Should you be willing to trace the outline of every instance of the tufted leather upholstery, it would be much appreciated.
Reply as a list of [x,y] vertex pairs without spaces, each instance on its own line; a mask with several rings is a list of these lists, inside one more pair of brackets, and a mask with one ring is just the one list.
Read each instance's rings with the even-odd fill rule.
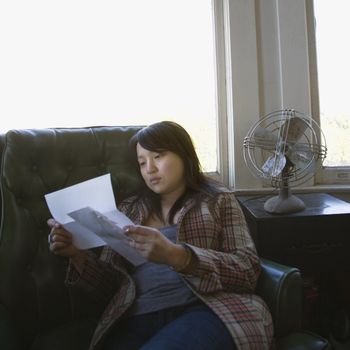
[[[97,316],[97,310],[92,310],[87,300],[80,296],[80,305],[70,303],[72,297],[63,284],[66,268],[66,260],[51,254],[48,249],[47,238],[49,231],[45,221],[51,216],[44,200],[44,194],[111,172],[113,187],[117,201],[136,192],[141,182],[127,151],[127,143],[130,138],[140,127],[95,127],[82,128],[31,130],[13,130],[8,132],[1,145],[5,145],[2,159],[1,176],[2,212],[0,238],[0,349],[7,350],[48,349],[77,350],[85,350],[94,325],[89,320]],[[300,305],[301,281],[299,271],[266,261],[263,264],[263,273],[259,282],[258,292],[264,297],[271,309],[275,321],[276,337],[289,336],[283,338],[281,349],[296,349],[295,345],[307,341],[314,345],[309,349],[326,349],[317,345],[320,341],[324,345],[328,343],[318,337],[298,333],[297,344],[291,333],[298,330],[300,326]],[[61,345],[67,330],[70,337],[74,336],[75,342],[72,346]]]
[[[1,168],[2,162],[2,158],[5,142],[5,134],[0,134],[0,170]],[[1,186],[0,188],[0,223],[1,221],[2,209],[1,192]]]
[[1,185],[3,200],[3,213],[1,226],[0,265],[0,301],[8,309],[22,341],[26,344],[31,343],[39,330],[53,327],[71,320],[75,316],[70,304],[70,298],[63,284],[66,269],[65,260],[51,254],[48,249],[47,238],[49,232],[46,222],[50,215],[44,199],[45,194],[82,181],[111,172],[116,199],[120,199],[128,195],[137,188],[140,180],[128,157],[127,146],[128,139],[140,128],[136,127],[98,127],[96,128],[29,130],[14,130],[6,133],[5,146],[2,162]]

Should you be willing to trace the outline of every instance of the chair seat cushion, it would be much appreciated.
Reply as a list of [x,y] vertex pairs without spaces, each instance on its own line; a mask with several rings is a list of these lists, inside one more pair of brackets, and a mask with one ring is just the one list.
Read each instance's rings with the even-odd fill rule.
[[85,319],[79,320],[60,326],[43,334],[39,334],[33,344],[30,350],[87,350],[89,347],[90,341],[97,324],[97,321],[93,319]]
[[281,338],[277,340],[276,345],[276,350],[306,350],[304,349],[311,350],[329,350],[330,346],[328,341],[322,337],[316,334],[309,332],[296,332]]

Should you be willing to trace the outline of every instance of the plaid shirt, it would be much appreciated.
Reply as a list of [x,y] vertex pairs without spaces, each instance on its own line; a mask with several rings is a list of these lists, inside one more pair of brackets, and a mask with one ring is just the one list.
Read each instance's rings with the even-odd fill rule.
[[[218,316],[224,322],[233,338],[238,350],[256,350],[269,349],[272,343],[273,335],[273,326],[271,316],[265,303],[261,298],[253,294],[260,271],[260,261],[258,257],[252,240],[249,234],[244,216],[238,203],[233,193],[223,189],[215,198],[204,200],[197,206],[193,200],[188,201],[181,211],[178,223],[178,242],[186,243],[196,256],[198,261],[195,270],[188,274],[182,274],[184,281],[200,299],[204,301]],[[90,350],[98,349],[105,333],[123,314],[130,307],[135,297],[135,286],[127,270],[124,259],[108,247],[104,247],[99,255],[89,252],[84,269],[80,275],[70,264],[67,275],[67,284],[82,288],[89,293],[104,309],[91,342]],[[146,219],[148,214],[141,200],[136,202],[131,198],[120,204],[120,210],[127,214],[135,224],[142,224]]]

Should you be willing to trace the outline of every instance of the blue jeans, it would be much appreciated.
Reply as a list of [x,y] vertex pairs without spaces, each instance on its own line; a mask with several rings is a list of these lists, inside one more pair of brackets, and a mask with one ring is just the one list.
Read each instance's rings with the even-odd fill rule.
[[146,314],[126,318],[114,327],[104,343],[103,350],[235,350],[236,348],[232,338],[225,325],[202,301],[191,305],[170,308]]

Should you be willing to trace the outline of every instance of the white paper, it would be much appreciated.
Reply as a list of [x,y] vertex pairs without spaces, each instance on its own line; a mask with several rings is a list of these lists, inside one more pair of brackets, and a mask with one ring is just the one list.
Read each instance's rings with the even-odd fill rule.
[[55,220],[63,225],[67,230],[73,234],[74,244],[80,249],[87,249],[101,246],[108,245],[135,265],[139,265],[145,262],[145,259],[134,249],[124,242],[129,238],[123,233],[122,228],[126,225],[133,224],[129,218],[117,209],[115,202],[111,181],[110,174],[107,174],[45,195],[46,202],[52,215]]

